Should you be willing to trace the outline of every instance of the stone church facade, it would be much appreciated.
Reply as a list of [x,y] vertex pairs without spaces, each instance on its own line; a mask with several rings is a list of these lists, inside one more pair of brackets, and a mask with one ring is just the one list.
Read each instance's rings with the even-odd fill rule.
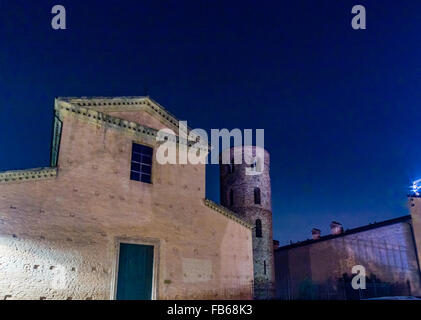
[[[0,299],[107,299],[144,297],[154,299],[249,299],[253,297],[253,261],[252,224],[236,216],[232,211],[205,198],[205,165],[159,165],[155,159],[157,130],[168,127],[177,132],[178,121],[160,105],[148,97],[122,97],[118,98],[56,98],[55,103],[55,119],[51,167],[27,170],[0,172]],[[131,260],[145,265],[146,285],[142,292],[134,292],[124,272],[130,272]],[[180,141],[176,145],[178,149],[187,147]]]

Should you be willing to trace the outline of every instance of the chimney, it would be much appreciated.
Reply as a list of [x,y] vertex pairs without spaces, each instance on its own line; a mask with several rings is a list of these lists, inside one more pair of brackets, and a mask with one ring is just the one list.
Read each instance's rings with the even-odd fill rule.
[[312,239],[315,240],[319,239],[321,235],[321,230],[317,229],[318,228],[313,228],[312,231]]
[[332,221],[330,225],[331,233],[333,235],[339,235],[339,234],[343,233],[343,227],[341,223],[334,221]]
[[279,248],[279,241],[277,240],[273,240],[273,249],[275,250]]

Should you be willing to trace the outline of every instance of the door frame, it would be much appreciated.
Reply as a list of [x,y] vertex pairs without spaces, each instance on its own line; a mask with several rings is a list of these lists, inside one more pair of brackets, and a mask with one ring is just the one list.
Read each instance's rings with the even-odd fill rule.
[[133,244],[153,246],[153,264],[152,287],[151,300],[156,300],[158,297],[158,288],[159,284],[158,280],[159,270],[159,253],[160,243],[159,239],[147,238],[139,237],[135,238],[131,237],[116,237],[114,241],[114,257],[115,257],[113,266],[112,275],[110,295],[110,300],[116,300],[118,283],[119,254],[120,252],[120,244]]

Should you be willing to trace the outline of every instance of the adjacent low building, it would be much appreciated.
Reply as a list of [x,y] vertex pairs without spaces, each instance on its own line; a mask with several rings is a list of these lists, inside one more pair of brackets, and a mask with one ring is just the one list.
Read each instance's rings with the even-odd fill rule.
[[[338,222],[333,221],[330,226],[331,234],[322,236],[317,228],[312,229],[312,239],[292,244],[275,249],[276,298],[281,299],[359,299],[378,296],[386,296],[397,295],[402,296],[421,295],[420,276],[420,270],[411,215],[401,217],[344,231],[342,225]],[[356,290],[352,288],[353,266],[363,266],[366,272],[366,290]]]

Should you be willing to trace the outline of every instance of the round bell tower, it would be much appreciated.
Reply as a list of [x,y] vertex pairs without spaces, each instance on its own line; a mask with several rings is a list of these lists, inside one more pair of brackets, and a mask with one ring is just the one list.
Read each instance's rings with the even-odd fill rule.
[[222,205],[228,208],[232,211],[240,218],[255,226],[252,231],[253,250],[254,272],[254,294],[256,299],[271,299],[274,295],[274,285],[275,281],[272,224],[271,186],[270,175],[270,158],[269,154],[265,149],[254,146],[239,146],[224,150],[221,155],[221,159],[230,159],[229,164],[220,164],[220,200]]

